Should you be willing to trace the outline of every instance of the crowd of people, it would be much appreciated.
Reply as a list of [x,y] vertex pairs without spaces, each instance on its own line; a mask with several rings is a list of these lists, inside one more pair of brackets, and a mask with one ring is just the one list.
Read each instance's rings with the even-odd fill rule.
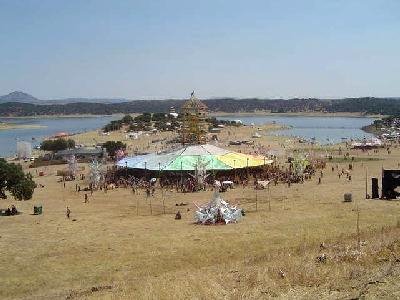
[[172,191],[187,193],[188,192],[195,192],[201,190],[212,190],[214,185],[215,181],[224,182],[232,182],[233,185],[246,187],[251,186],[257,187],[257,181],[268,181],[272,182],[276,185],[280,183],[290,184],[295,183],[300,183],[311,178],[315,173],[317,168],[324,168],[326,165],[319,162],[316,164],[311,164],[304,169],[300,174],[294,171],[290,164],[287,166],[281,166],[276,164],[265,166],[249,168],[237,169],[226,171],[209,171],[206,175],[201,178],[196,178],[192,173],[187,171],[181,172],[143,172],[143,170],[109,169],[105,177],[104,190],[111,184],[116,187],[131,188],[134,193],[141,189],[145,190],[148,196],[153,195],[156,188],[168,189]]

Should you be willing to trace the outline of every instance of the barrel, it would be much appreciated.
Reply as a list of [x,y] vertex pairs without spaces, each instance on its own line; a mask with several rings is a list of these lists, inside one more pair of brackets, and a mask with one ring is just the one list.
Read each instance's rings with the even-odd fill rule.
[[37,215],[42,214],[42,206],[41,205],[39,206],[34,206],[34,214]]
[[345,193],[344,196],[344,202],[352,202],[352,194],[350,193]]

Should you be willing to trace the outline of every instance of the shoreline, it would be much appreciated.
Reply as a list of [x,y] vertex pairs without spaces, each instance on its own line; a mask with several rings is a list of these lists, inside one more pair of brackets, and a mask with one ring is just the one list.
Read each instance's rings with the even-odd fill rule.
[[209,113],[209,116],[219,117],[218,116],[224,117],[229,116],[276,116],[311,117],[349,117],[360,118],[364,117],[369,118],[383,118],[387,115],[367,114],[346,112],[334,113],[313,112],[279,113],[273,113],[269,111],[259,111],[255,112],[239,112],[235,113],[219,112],[213,112]]
[[26,116],[0,116],[0,119],[49,119],[70,118],[95,118],[102,117],[119,116],[123,116],[126,114],[119,113],[117,114],[101,114],[97,115],[91,114],[83,114],[63,115],[46,115]]
[[46,128],[47,126],[40,125],[26,124],[22,124],[4,123],[0,123],[0,131],[5,130],[23,129],[37,129]]
[[[274,113],[267,111],[243,112],[225,112],[218,111],[214,112],[209,112],[209,116],[213,117],[216,116],[296,116],[319,117],[360,117],[379,118],[383,118],[388,115],[369,114],[365,114],[358,112],[357,113],[351,112],[323,113],[325,112],[296,112]],[[101,117],[120,116],[122,117],[127,114],[132,115],[139,114],[136,112],[132,113],[128,113],[102,114],[82,114],[60,115],[46,115],[24,116],[0,116],[0,119],[38,119],[75,118],[92,118]]]
[[[301,117],[303,116],[316,117],[320,116],[325,117],[334,117],[338,116],[351,117],[373,117],[370,115],[362,115],[357,113],[335,114],[337,113],[331,114],[326,113],[322,114],[318,113],[273,113],[267,112],[245,113],[238,113],[234,114],[217,112],[208,114],[212,117],[225,116],[235,116],[238,118],[245,116],[285,116]],[[278,136],[284,139],[303,139],[310,143],[310,140],[300,136],[284,135],[276,135],[276,131],[285,129],[289,129],[292,127],[285,125],[275,125],[267,120],[261,125],[257,125],[254,127],[262,127],[266,126],[270,127],[268,136],[276,138]],[[4,122],[0,124],[0,130],[27,129],[37,129],[44,128],[47,126],[23,124],[22,125]],[[72,136],[73,139],[78,138],[78,141],[82,136],[93,135],[98,139],[98,133],[101,127],[85,132],[81,132],[77,133]],[[61,115],[59,116],[47,116],[47,118],[85,118],[86,115]],[[86,116],[95,118],[103,116],[112,116],[119,117],[124,115],[118,114],[113,114],[111,115],[92,115]],[[342,142],[338,141],[335,143],[324,144],[326,143],[319,144],[323,147],[341,144]],[[367,133],[371,133],[364,127],[360,129]],[[29,119],[34,117],[18,117],[22,119]],[[41,118],[41,116],[37,116],[33,118]],[[87,141],[83,144],[89,144]],[[122,135],[119,139],[123,139]],[[12,117],[7,118],[12,120]],[[91,140],[93,140],[93,136]]]

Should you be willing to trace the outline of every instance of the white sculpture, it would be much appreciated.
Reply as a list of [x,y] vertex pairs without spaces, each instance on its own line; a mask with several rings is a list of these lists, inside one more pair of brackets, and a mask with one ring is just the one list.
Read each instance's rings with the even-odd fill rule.
[[89,164],[90,173],[89,174],[89,178],[91,186],[94,189],[98,189],[100,186],[104,178],[102,170],[101,171],[102,164],[100,163],[95,159]]
[[195,180],[196,181],[196,185],[198,189],[202,189],[204,188],[206,179],[209,175],[208,173],[207,175],[207,168],[206,168],[209,163],[204,161],[199,157],[197,161],[194,165],[195,169],[195,173],[194,175],[190,174]]
[[197,206],[198,210],[195,213],[195,219],[197,223],[202,224],[214,224],[220,222],[225,222],[225,224],[232,223],[236,223],[243,215],[242,209],[235,207],[237,206],[232,206],[228,203],[222,199],[217,189],[216,189],[214,193],[211,201],[207,204],[201,207]]
[[78,169],[77,161],[75,155],[71,155],[68,159],[68,165],[69,173],[71,176],[76,177],[76,176]]

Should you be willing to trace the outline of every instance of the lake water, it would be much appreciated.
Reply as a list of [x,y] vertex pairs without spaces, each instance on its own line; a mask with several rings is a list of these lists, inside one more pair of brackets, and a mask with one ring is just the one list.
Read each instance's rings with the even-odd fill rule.
[[[372,123],[374,119],[367,117],[331,117],[325,116],[319,117],[270,115],[266,116],[246,116],[231,115],[227,116],[221,116],[217,119],[233,120],[240,119],[245,124],[249,124],[253,123],[257,125],[265,124],[275,122],[287,126],[291,126],[290,129],[279,130],[272,133],[278,135],[301,137],[308,140],[314,139],[321,144],[325,144],[341,142],[342,138],[355,139],[359,139],[373,136],[361,130],[361,127]],[[112,120],[118,119],[122,116],[95,116],[97,117],[45,118],[18,118],[12,119],[0,118],[0,121],[18,124],[28,124],[46,126],[42,128],[25,129],[0,130],[0,156],[13,156],[16,152],[16,140],[32,142],[33,146],[38,145],[43,138],[53,135],[58,132],[78,133],[101,128]]]
[[225,120],[241,120],[244,124],[248,125],[253,123],[257,125],[265,124],[275,122],[279,124],[292,127],[291,128],[274,131],[269,134],[274,135],[300,137],[309,141],[315,137],[315,141],[321,144],[329,144],[342,142],[342,138],[351,139],[360,139],[374,136],[361,130],[362,127],[370,124],[376,119],[368,117],[344,117],[322,116],[284,116],[280,115],[274,116],[273,115],[263,116],[256,115],[252,116],[244,116],[231,115],[227,116],[219,116],[218,119]]
[[0,118],[0,122],[7,122],[15,124],[24,124],[46,126],[42,128],[20,129],[0,130],[0,157],[7,157],[16,154],[16,140],[32,142],[33,146],[40,144],[41,140],[46,137],[52,136],[58,132],[78,133],[101,128],[112,120],[119,119],[121,116],[91,116],[89,117],[79,117],[47,118]]

